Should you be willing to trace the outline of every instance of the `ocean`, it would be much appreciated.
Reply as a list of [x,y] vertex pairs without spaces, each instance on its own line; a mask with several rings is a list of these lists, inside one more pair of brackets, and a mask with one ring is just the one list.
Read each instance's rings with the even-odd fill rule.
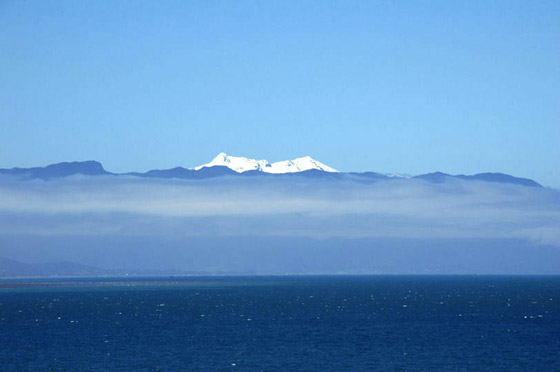
[[5,372],[42,371],[560,371],[560,276],[278,276],[274,277],[213,277],[104,279],[5,279],[0,281],[0,370]]

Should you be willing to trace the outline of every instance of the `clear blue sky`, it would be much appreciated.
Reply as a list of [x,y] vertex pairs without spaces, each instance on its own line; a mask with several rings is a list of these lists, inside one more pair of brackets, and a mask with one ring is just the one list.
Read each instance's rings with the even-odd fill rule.
[[6,1],[0,1],[0,167],[32,166],[64,161],[93,159],[101,161],[109,171],[140,171],[177,166],[194,166],[208,161],[219,152],[278,161],[307,154],[342,171],[374,171],[419,174],[438,170],[453,173],[497,171],[533,178],[546,185],[560,188],[560,1],[257,1]]

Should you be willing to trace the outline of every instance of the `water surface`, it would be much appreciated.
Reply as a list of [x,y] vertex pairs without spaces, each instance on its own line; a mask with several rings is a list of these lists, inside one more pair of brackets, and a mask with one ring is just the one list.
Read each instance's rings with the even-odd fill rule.
[[241,277],[50,280],[2,280],[0,286],[0,362],[3,371],[344,371],[549,371],[560,370],[560,277],[446,276],[327,276],[323,277]]

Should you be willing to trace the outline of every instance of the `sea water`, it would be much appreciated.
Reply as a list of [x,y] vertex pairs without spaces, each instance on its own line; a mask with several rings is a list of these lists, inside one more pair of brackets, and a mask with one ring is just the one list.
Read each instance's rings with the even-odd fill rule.
[[0,282],[0,371],[27,371],[560,371],[560,277],[445,276],[306,276],[302,277],[238,277],[51,280],[4,280]]

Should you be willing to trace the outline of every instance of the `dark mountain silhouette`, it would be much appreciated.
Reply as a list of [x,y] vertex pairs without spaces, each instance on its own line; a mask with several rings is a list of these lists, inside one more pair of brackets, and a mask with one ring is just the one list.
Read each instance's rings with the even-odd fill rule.
[[541,187],[543,186],[533,180],[525,178],[516,177],[501,173],[483,173],[472,175],[452,175],[440,172],[430,173],[416,176],[412,178],[423,180],[434,183],[442,183],[449,179],[456,178],[470,181],[475,180],[489,182],[506,183],[534,187]]
[[458,178],[470,180],[478,180],[490,182],[509,183],[517,184],[526,186],[537,187],[542,187],[541,185],[533,180],[525,178],[516,177],[509,175],[501,173],[481,173],[470,176],[462,175],[455,176]]
[[238,173],[224,166],[217,166],[215,167],[203,168],[199,170],[187,169],[182,167],[178,167],[170,169],[157,170],[153,170],[143,173],[127,173],[127,175],[149,178],[163,178],[168,179],[172,178],[185,179],[200,179],[230,175],[237,175]]
[[94,161],[85,161],[81,162],[66,162],[49,165],[45,167],[22,168],[0,169],[0,174],[12,175],[21,177],[22,178],[33,178],[46,179],[57,178],[80,174],[85,175],[107,175],[111,174],[104,169],[101,163]]
[[[313,169],[300,172],[273,174],[254,170],[238,173],[225,166],[218,166],[204,167],[197,170],[180,167],[160,170],[151,170],[144,173],[132,172],[119,174],[108,172],[103,168],[102,164],[96,161],[85,161],[81,162],[67,162],[49,165],[45,167],[22,168],[0,169],[0,175],[6,175],[15,176],[21,179],[41,179],[46,180],[76,175],[86,175],[90,176],[111,175],[117,176],[123,175],[147,178],[180,179],[201,179],[225,176],[246,177],[291,178],[295,177],[316,178],[332,180],[352,180],[360,182],[371,182],[390,179],[403,181],[408,179],[403,177],[390,177],[383,174],[372,172],[363,172],[337,173]],[[517,177],[501,173],[483,173],[472,175],[452,175],[440,172],[436,172],[411,177],[433,183],[442,183],[454,178],[470,181],[474,180],[479,181],[514,184],[532,187],[542,187],[539,183],[530,179]]]

